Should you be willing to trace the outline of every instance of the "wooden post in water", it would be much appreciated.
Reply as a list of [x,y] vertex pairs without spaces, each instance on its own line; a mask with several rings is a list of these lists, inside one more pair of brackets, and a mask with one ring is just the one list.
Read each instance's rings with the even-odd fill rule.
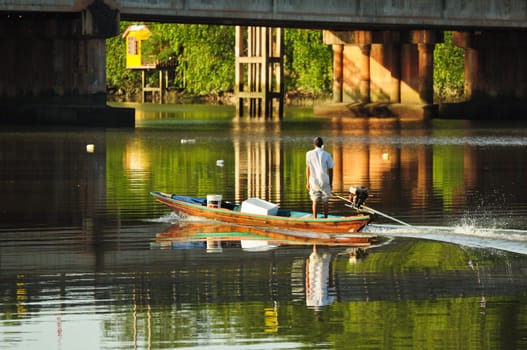
[[148,81],[148,77],[146,73],[148,73],[151,71],[148,69],[142,69],[142,103],[146,102],[147,98],[146,99],[147,94],[151,94],[151,102],[164,103],[164,92],[169,84],[164,84],[164,77],[163,70],[158,70],[158,86],[149,86]]
[[237,26],[235,52],[236,59],[235,76],[235,94],[238,118],[244,116],[246,107],[249,117],[260,117],[271,118],[276,115],[281,119],[283,115],[283,28],[253,27],[245,27]]

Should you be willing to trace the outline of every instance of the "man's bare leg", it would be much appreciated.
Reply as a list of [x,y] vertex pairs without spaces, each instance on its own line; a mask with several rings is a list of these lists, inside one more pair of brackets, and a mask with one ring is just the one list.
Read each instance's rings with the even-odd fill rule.
[[317,212],[317,201],[312,201],[312,208],[313,218],[317,218],[318,213]]

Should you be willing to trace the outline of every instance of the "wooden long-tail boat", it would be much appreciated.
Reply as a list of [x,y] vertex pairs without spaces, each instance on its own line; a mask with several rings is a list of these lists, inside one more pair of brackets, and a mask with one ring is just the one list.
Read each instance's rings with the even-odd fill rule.
[[373,216],[369,214],[361,213],[350,216],[339,216],[331,215],[327,218],[318,217],[314,219],[311,213],[290,210],[278,209],[275,215],[264,215],[241,211],[241,205],[231,205],[228,207],[208,207],[206,198],[198,198],[187,196],[172,195],[160,192],[151,192],[151,195],[159,202],[170,208],[178,214],[183,214],[189,216],[199,217],[238,225],[300,231],[327,233],[343,233],[358,232],[372,220]]

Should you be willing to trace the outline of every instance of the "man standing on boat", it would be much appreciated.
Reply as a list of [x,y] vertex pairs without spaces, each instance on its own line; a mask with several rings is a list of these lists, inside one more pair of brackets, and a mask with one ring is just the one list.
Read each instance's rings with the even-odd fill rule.
[[333,172],[334,162],[330,154],[323,150],[323,141],[321,137],[317,136],[314,140],[314,149],[307,152],[306,155],[306,174],[307,182],[306,187],[309,191],[312,202],[312,207],[313,217],[317,218],[317,205],[319,201],[323,203],[324,217],[328,217],[328,202],[330,197],[333,178]]

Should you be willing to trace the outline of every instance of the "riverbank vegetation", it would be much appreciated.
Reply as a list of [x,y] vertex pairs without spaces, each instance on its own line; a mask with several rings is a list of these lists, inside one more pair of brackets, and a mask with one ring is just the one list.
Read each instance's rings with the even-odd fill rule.
[[455,46],[452,39],[452,32],[444,32],[444,43],[435,45],[434,54],[434,100],[436,103],[445,102],[458,102],[464,99],[464,50]]
[[[143,55],[154,56],[159,62],[171,62],[174,66],[169,83],[171,99],[176,101],[188,99],[229,102],[226,96],[230,96],[234,87],[235,58],[234,54],[235,36],[235,27],[229,26],[147,23],[153,35],[143,44]],[[332,85],[332,47],[323,43],[321,30],[285,29],[284,36],[284,68],[286,100],[297,99],[327,99],[331,95]],[[434,93],[437,102],[448,102],[461,100],[463,92],[463,51],[453,46],[451,33],[446,32],[445,43],[436,45],[434,56]],[[126,69],[125,59],[126,49],[125,40],[119,36],[107,40],[107,82],[110,98],[114,100],[129,101],[140,101],[141,89],[141,70]],[[152,74],[146,78],[151,80],[152,85],[158,84],[156,75]],[[121,34],[132,23],[123,21],[121,25]]]

